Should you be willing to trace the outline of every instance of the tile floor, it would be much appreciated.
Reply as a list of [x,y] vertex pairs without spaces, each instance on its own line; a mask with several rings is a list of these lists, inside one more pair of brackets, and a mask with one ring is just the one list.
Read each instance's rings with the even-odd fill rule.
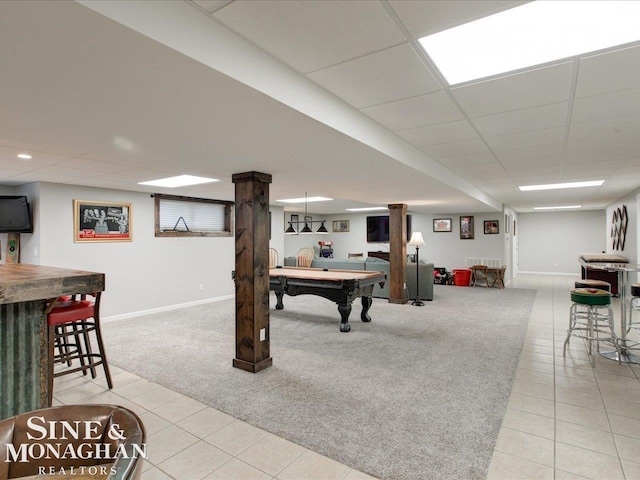
[[[582,340],[574,338],[566,357],[561,356],[568,322],[569,291],[577,277],[534,275],[519,275],[508,287],[538,289],[511,395],[486,480],[548,479],[563,480],[587,478],[602,480],[640,479],[640,367],[597,358],[595,369],[590,366]],[[85,403],[113,403],[128,407],[140,415],[147,429],[149,460],[144,464],[143,480],[177,479],[238,480],[364,480],[372,477],[243,422],[194,400],[118,368],[112,368],[114,390],[105,390],[104,380],[88,381],[79,374],[56,379],[54,394],[56,404]],[[619,301],[614,299],[615,312],[619,315]]]

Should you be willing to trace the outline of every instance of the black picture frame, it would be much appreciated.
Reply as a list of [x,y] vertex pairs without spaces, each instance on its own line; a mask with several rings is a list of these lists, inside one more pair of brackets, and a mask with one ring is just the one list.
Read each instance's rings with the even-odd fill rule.
[[474,239],[474,216],[460,216],[459,220],[460,222],[460,239]]
[[497,220],[486,220],[488,221],[484,221],[484,234],[499,234],[499,221]]
[[433,220],[433,232],[441,233],[452,232],[452,218],[438,218]]

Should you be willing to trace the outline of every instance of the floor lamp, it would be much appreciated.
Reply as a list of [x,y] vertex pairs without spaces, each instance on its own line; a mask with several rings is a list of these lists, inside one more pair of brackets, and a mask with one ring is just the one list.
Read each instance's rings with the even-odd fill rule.
[[413,232],[412,236],[408,244],[410,246],[414,246],[416,249],[416,299],[412,303],[412,305],[417,306],[424,306],[424,303],[420,300],[419,289],[419,248],[426,244],[422,236],[421,232]]

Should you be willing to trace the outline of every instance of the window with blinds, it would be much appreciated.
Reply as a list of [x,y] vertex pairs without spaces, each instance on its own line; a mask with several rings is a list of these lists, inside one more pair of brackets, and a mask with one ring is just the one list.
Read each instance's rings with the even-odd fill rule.
[[225,236],[232,236],[232,212],[233,202],[189,197],[174,196],[161,194],[155,194],[155,237],[164,237],[193,236],[199,237],[206,236],[220,237]]

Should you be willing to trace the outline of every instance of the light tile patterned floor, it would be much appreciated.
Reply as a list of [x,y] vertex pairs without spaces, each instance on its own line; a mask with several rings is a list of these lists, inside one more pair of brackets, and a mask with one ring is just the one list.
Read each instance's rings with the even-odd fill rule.
[[[574,338],[565,358],[561,354],[566,333],[570,301],[569,291],[577,277],[534,275],[519,275],[508,287],[537,289],[537,294],[515,380],[486,480],[565,480],[587,478],[602,480],[640,479],[640,366],[615,363],[599,356],[595,368],[590,367],[583,342]],[[362,480],[374,478],[234,418],[210,407],[118,368],[112,368],[114,390],[105,390],[104,379],[88,381],[79,374],[56,378],[54,390],[56,404],[83,403],[114,403],[130,408],[141,416],[148,433],[149,458],[144,467],[143,480],[177,479],[236,480]],[[619,301],[615,299],[615,312],[619,316]]]

